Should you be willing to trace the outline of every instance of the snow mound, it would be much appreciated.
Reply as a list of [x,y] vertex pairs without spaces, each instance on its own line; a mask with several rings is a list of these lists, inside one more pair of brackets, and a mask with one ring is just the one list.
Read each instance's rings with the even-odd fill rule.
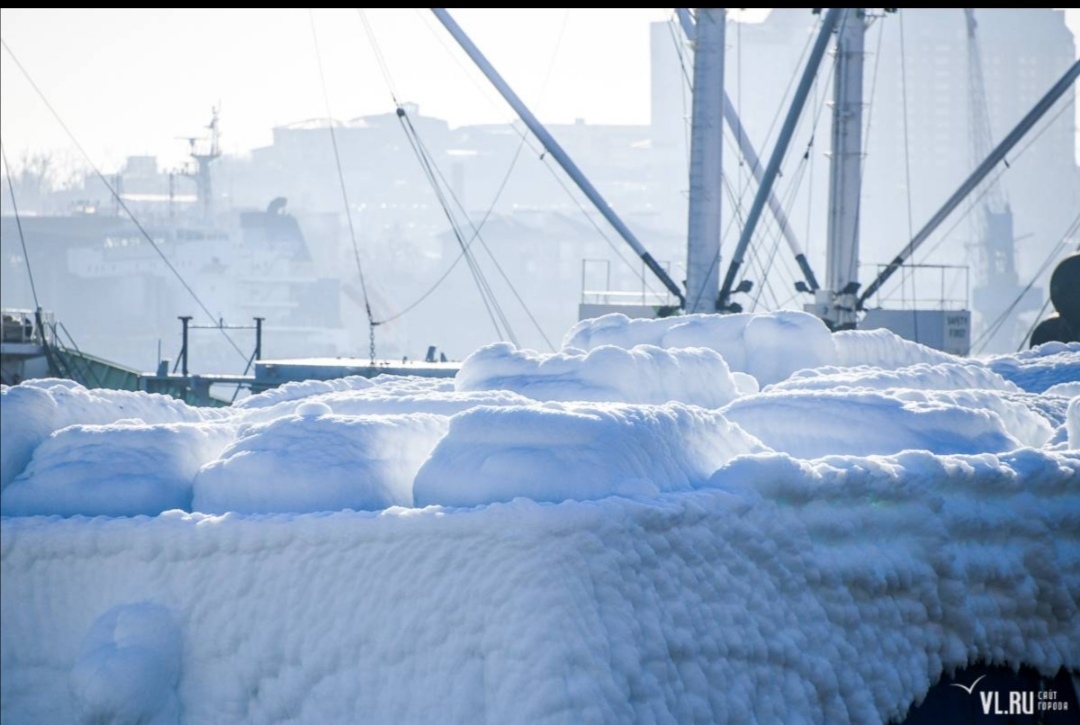
[[424,414],[371,416],[353,416],[319,413],[330,408],[325,403],[309,402],[311,415],[292,416],[242,428],[237,440],[222,453],[221,457],[205,466],[195,478],[192,509],[208,513],[240,512],[249,513],[313,512],[345,509],[376,510],[394,506],[411,506],[413,501],[412,483],[416,472],[446,430],[446,418]]
[[786,380],[767,387],[766,391],[795,390],[826,390],[875,389],[880,390],[901,388],[931,390],[953,390],[976,389],[1018,392],[1019,388],[984,366],[972,362],[957,363],[950,362],[934,364],[922,363],[895,369],[885,369],[864,365],[848,368],[831,366],[799,371]]
[[[183,678],[177,692],[185,722],[318,722],[322,723],[752,722],[877,723],[900,719],[943,673],[976,661],[1033,666],[1045,674],[1080,665],[1080,456],[1025,450],[1001,455],[945,456],[911,453],[879,458],[832,458],[809,462],[774,454],[738,455],[694,491],[553,505],[524,500],[467,510],[426,509],[255,517],[169,513],[155,518],[85,519],[6,518],[0,524],[0,632],[4,674],[0,684],[5,722],[74,722],[78,711],[67,682],[88,626],[115,606],[148,599],[168,608],[183,635]],[[120,679],[107,694],[140,700]]]
[[414,490],[416,506],[440,505],[466,507],[523,497],[537,501],[592,500],[612,495],[655,495],[659,492],[689,489],[703,480],[734,455],[764,450],[760,443],[715,412],[676,403],[660,406],[549,403],[519,408],[477,408],[452,418],[448,432],[416,475]]
[[216,420],[228,417],[229,413],[220,410],[190,407],[183,402],[165,395],[100,389],[89,390],[71,381],[55,379],[25,381],[0,391],[0,489],[7,487],[28,464],[36,447],[55,431],[73,424],[108,424],[124,419],[139,419],[148,424]]
[[148,725],[173,725],[180,722],[180,709],[176,690],[180,672],[181,639],[178,627],[168,610],[158,604],[144,602],[139,604],[119,605],[102,614],[90,627],[70,676],[70,686],[79,722],[94,725],[105,723],[144,723]]
[[1067,432],[1069,449],[1080,449],[1080,397],[1076,397],[1071,400],[1068,408],[1065,427]]
[[1045,390],[1042,394],[1060,396],[1070,398],[1080,395],[1080,380],[1060,383],[1053,385]]
[[343,378],[328,380],[311,380],[286,383],[278,387],[261,392],[234,403],[232,407],[236,409],[261,409],[270,407],[282,402],[295,401],[320,394],[343,391],[362,390],[370,388],[375,384],[363,376],[348,376]]
[[498,390],[492,391],[458,392],[451,390],[405,390],[397,392],[389,390],[384,386],[376,386],[367,389],[316,394],[311,397],[286,401],[265,408],[243,411],[242,420],[249,423],[267,422],[299,412],[299,406],[306,402],[323,403],[340,415],[374,415],[424,413],[449,416],[480,405],[498,406],[513,405],[528,405],[534,401],[512,392]]
[[[868,455],[896,453],[905,450],[927,450],[939,454],[997,452],[1012,450],[1023,445],[1008,429],[1001,417],[992,411],[960,405],[957,400],[910,391],[899,394],[857,390],[851,392],[794,390],[759,394],[738,399],[722,410],[725,416],[772,448],[800,458],[815,458],[835,454]],[[1012,413],[1023,423],[1025,433],[1035,435],[1028,427],[1037,428],[1037,423],[1024,417],[1019,405]],[[985,402],[994,396],[971,399]],[[1043,419],[1042,423],[1048,431],[1050,426]]]
[[349,376],[344,378],[329,380],[314,380],[286,383],[277,388],[268,390],[234,403],[233,408],[248,410],[269,408],[284,402],[296,401],[306,398],[335,393],[345,393],[369,390],[376,387],[383,394],[417,394],[441,391],[446,392],[453,391],[453,380],[421,377],[417,376],[401,376],[381,374],[371,379],[361,376]]
[[588,352],[571,349],[552,354],[543,354],[528,350],[519,350],[509,343],[496,343],[479,349],[464,361],[455,379],[456,389],[460,391],[509,390],[540,401],[581,401],[656,404],[680,402],[711,408],[721,407],[739,395],[737,386],[724,359],[713,350],[702,348],[665,350],[651,345],[638,345],[628,349],[607,345],[594,348]]
[[653,345],[664,348],[708,348],[720,353],[732,370],[752,375],[763,385],[783,380],[797,370],[837,363],[836,350],[827,327],[816,316],[796,311],[779,311],[765,314],[691,315],[658,319],[629,319],[624,315],[616,313],[577,323],[568,333],[563,342],[564,350],[574,348],[587,351],[605,345],[629,349],[639,345]]
[[839,366],[849,367],[867,365],[889,370],[924,363],[933,365],[941,363],[962,362],[963,358],[933,349],[918,343],[907,340],[884,328],[869,330],[840,331],[833,334]]
[[1013,354],[991,356],[986,359],[986,365],[1027,392],[1041,393],[1057,385],[1065,383],[1075,383],[1080,381],[1080,343],[1048,342],[1034,348]]
[[146,425],[139,420],[105,425],[73,425],[58,431],[36,448],[29,466],[0,495],[0,510],[5,515],[118,516],[155,515],[170,509],[191,510],[193,481],[201,466],[218,457],[235,436],[235,427],[227,423],[181,423]]

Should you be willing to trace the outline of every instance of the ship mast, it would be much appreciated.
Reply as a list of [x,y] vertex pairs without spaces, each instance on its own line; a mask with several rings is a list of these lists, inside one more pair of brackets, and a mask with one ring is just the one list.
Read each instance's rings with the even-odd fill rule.
[[863,111],[863,72],[865,55],[866,9],[852,9],[838,30],[833,91],[829,199],[827,226],[826,287],[815,293],[815,309],[832,329],[854,329],[856,325],[858,283]]
[[716,313],[719,287],[721,212],[722,125],[723,121],[725,8],[698,8],[696,14],[692,115],[686,294],[685,312],[690,313]]
[[195,162],[195,167],[182,172],[195,180],[197,200],[201,212],[202,220],[206,223],[210,223],[213,217],[213,197],[210,164],[221,156],[218,108],[214,107],[212,111],[212,117],[210,122],[206,127],[210,132],[208,141],[209,146],[200,148],[198,144],[199,138],[195,137],[187,137],[190,148],[190,155]]

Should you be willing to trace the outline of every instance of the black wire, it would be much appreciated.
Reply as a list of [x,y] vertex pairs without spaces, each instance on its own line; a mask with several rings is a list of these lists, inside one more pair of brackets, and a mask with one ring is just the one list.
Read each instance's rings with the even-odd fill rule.
[[39,311],[41,308],[37,293],[30,260],[28,253],[20,216],[16,202],[14,187],[14,183],[11,174],[11,169],[3,145],[2,140],[0,140],[0,155],[2,158],[8,182],[10,196],[23,254],[35,307]]
[[413,136],[410,132],[410,125],[406,121],[407,117],[400,111],[398,116],[410,144],[435,195],[467,262],[479,291],[486,310],[496,332],[496,336],[502,339],[503,334],[496,319],[487,295],[485,280],[465,242],[456,221],[439,185],[419,138]]
[[[578,208],[589,223],[615,254],[638,279],[649,292],[659,297],[663,294],[650,285],[646,276],[640,271],[635,262],[628,259],[590,215],[583,205],[563,180],[554,167],[550,164],[545,150],[536,147],[528,133],[524,132],[513,122],[508,126],[523,139],[529,147],[546,166],[553,177],[570,199]],[[456,54],[452,51],[443,38],[443,34],[437,32],[427,18],[428,13],[421,13],[422,21],[451,58],[466,74],[470,81],[480,90],[481,94],[492,107],[497,107],[488,89],[483,86],[469,73]]]
[[[352,247],[357,268],[369,327],[373,334],[373,330],[376,325],[372,312],[362,265],[344,177],[342,164],[329,102],[317,32],[314,20],[313,10],[309,9],[309,17],[315,49],[320,81],[327,117],[327,122],[334,155],[336,168],[343,200]],[[372,340],[371,351],[372,364],[374,362],[374,344]]]
[[[1080,213],[1078,213],[1064,233],[1060,242],[1052,248],[1049,254],[1031,280],[1012,302],[999,316],[992,324],[988,326],[972,345],[973,349],[977,347],[981,350],[989,340],[993,338],[1001,328],[1010,315],[1054,260],[1063,242],[1071,237],[1080,226]],[[1036,317],[1036,324],[1040,321]],[[1077,249],[1080,251],[1080,244]]]
[[[211,321],[217,322],[217,318],[213,315],[180,273],[169,260],[98,167],[68,127],[6,42],[0,37],[0,44],[8,53],[30,85],[79,151],[96,176],[105,186],[109,192],[174,276]],[[217,328],[237,353],[246,361],[247,356],[222,326]]]
[[[927,259],[948,239],[952,233],[977,207],[980,200],[990,192],[996,182],[1006,171],[1011,169],[1013,164],[1048,130],[1065,111],[1073,107],[1069,104],[1064,104],[1042,127],[1038,132],[1025,143],[1013,157],[1012,164],[1000,167],[995,171],[993,177],[984,181],[974,193],[976,194],[971,203],[958,217],[948,229],[929,250],[922,255],[922,259]],[[878,297],[887,297],[895,291],[895,286],[890,289],[890,293],[886,294],[879,290]],[[904,263],[916,266],[913,261],[914,254]]]

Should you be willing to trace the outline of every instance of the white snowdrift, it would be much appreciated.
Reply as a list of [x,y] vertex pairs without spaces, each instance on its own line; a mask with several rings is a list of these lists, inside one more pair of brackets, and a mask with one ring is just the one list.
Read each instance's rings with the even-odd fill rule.
[[764,385],[785,379],[798,369],[838,363],[837,354],[830,332],[818,318],[806,313],[794,311],[780,311],[766,314],[691,315],[658,319],[630,319],[618,313],[579,322],[567,334],[563,342],[564,350],[574,348],[588,351],[606,344],[628,349],[638,345],[653,345],[663,348],[708,348],[719,352],[733,371],[748,373]]
[[[801,458],[815,458],[833,454],[868,455],[897,453],[906,450],[924,450],[939,454],[997,452],[1013,450],[1023,445],[997,413],[982,408],[978,403],[998,399],[991,395],[977,396],[975,391],[970,391],[966,402],[974,403],[973,408],[958,404],[958,397],[945,392],[935,397],[928,391],[904,391],[900,394],[858,390],[850,392],[794,390],[759,394],[738,399],[721,411],[726,417],[773,449]],[[1008,409],[1018,430],[1042,443],[1052,435],[1051,427],[1022,406],[1013,404]],[[1003,410],[1009,405],[1000,401]]]
[[865,365],[846,367],[828,366],[798,371],[787,379],[767,387],[765,391],[796,390],[836,390],[869,389],[881,390],[903,388],[929,390],[965,390],[972,389],[1019,392],[1019,388],[983,365],[972,362],[957,363],[950,362],[934,364],[921,363],[901,368],[887,369]]
[[148,425],[135,422],[122,422],[109,425],[75,425],[60,430],[37,447],[28,468],[0,494],[0,511],[5,515],[101,515],[116,516],[155,515],[170,509],[191,510],[193,481],[201,466],[217,458],[235,436],[235,427],[227,423],[179,423]]
[[498,343],[478,349],[464,361],[455,379],[457,391],[513,391],[538,401],[583,401],[661,404],[675,401],[714,409],[723,406],[738,396],[739,392],[728,365],[717,352],[704,348],[666,350],[652,345],[638,345],[626,350],[611,345],[597,347],[588,352],[571,349],[552,354],[543,354],[528,350],[519,350],[507,343]]
[[904,339],[887,329],[880,328],[871,330],[840,331],[832,334],[832,338],[836,347],[838,364],[847,367],[866,365],[887,369],[894,369],[924,363],[933,365],[943,363],[955,363],[964,362],[963,358],[933,349],[918,343]]
[[180,722],[179,702],[176,691],[181,666],[181,636],[174,619],[167,609],[156,603],[118,605],[104,613],[91,625],[71,674],[70,685],[79,722],[94,725],[101,723],[144,723],[148,725],[169,725]]
[[1071,449],[1080,449],[1080,397],[1076,397],[1071,400],[1068,408],[1066,420],[1066,427],[1068,438],[1068,444]]
[[1034,348],[1013,354],[991,356],[986,359],[986,364],[996,372],[1028,392],[1041,393],[1054,386],[1064,383],[1074,383],[1080,380],[1080,343],[1049,342]]
[[26,382],[0,391],[0,489],[7,487],[28,464],[35,448],[53,432],[72,424],[106,424],[126,419],[137,419],[148,424],[215,420],[227,417],[227,413],[213,409],[195,408],[168,396],[146,393],[95,389],[89,390],[69,380],[45,379]]
[[344,509],[377,510],[397,505],[412,506],[412,483],[417,471],[446,429],[446,418],[423,414],[372,416],[333,415],[327,404],[311,400],[297,410],[298,415],[244,428],[235,442],[216,460],[204,467],[195,479],[193,510],[209,513],[266,513],[332,511]]
[[[152,519],[4,519],[0,528],[1,706],[5,722],[75,722],[79,704],[69,688],[71,674],[84,660],[77,647],[100,616],[119,606],[150,601],[168,609],[184,636],[177,696],[186,722],[429,723],[641,722],[789,722],[878,723],[900,717],[942,673],[975,661],[1031,664],[1045,673],[1080,667],[1080,457],[1031,452],[937,457],[922,453],[803,462],[771,454],[736,457],[709,480],[709,488],[642,499],[614,497],[586,503],[540,504],[523,500],[464,511],[438,509],[264,517],[168,514]],[[151,647],[156,662],[168,663],[171,649]]]
[[416,476],[414,491],[416,505],[474,506],[523,496],[537,501],[594,500],[615,494],[649,496],[662,491],[686,490],[701,482],[734,455],[764,450],[760,443],[713,411],[677,404],[658,406],[549,403],[521,408],[478,408],[452,418],[447,436],[441,440]]
[[498,406],[531,404],[530,399],[512,392],[501,390],[466,392],[457,392],[449,390],[392,391],[383,385],[364,389],[312,394],[308,397],[292,399],[257,409],[246,409],[240,412],[240,419],[247,423],[268,422],[294,414],[300,405],[313,401],[328,405],[335,413],[345,415],[377,415],[419,413],[428,413],[447,416],[481,405]]

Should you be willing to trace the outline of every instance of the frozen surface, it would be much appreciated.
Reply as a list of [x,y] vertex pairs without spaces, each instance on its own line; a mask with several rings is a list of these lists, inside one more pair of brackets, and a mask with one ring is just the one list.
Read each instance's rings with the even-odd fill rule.
[[[978,405],[969,408],[954,399],[930,396],[913,391],[902,394],[861,391],[848,392],[795,390],[761,394],[738,399],[722,411],[726,417],[772,448],[802,458],[814,458],[836,453],[856,455],[889,454],[911,449],[943,454],[1009,451],[1022,445],[999,415]],[[1017,406],[1011,412],[1022,422],[1023,433],[1032,434],[1027,426],[1039,427],[1024,407]],[[1052,435],[1052,428],[1042,419],[1042,443]],[[995,399],[987,395],[982,401]]]
[[1080,382],[1080,343],[1051,342],[1014,354],[993,356],[986,358],[986,363],[996,372],[1026,391],[1040,393],[1059,384]]
[[515,405],[526,405],[533,401],[519,394],[504,390],[465,392],[456,392],[452,390],[388,390],[386,386],[378,386],[365,389],[315,393],[308,397],[291,399],[264,407],[243,410],[238,418],[248,423],[269,422],[295,413],[300,406],[307,402],[320,402],[330,407],[334,413],[344,415],[376,415],[418,413],[428,413],[447,416],[482,405],[496,406]]
[[1067,411],[1066,428],[1069,447],[1075,450],[1080,448],[1080,397],[1076,397],[1071,400]]
[[674,401],[693,404],[708,408],[718,408],[733,400],[740,392],[728,366],[721,354],[706,348],[696,348],[667,350],[651,345],[637,345],[627,350],[609,345],[597,347],[588,352],[571,349],[552,354],[543,354],[528,350],[519,350],[507,343],[498,343],[477,350],[464,361],[454,382],[458,391],[510,390],[537,400],[550,401],[589,401],[661,404]]
[[1031,351],[979,360],[956,359],[878,331],[831,334],[801,312],[638,321],[615,315],[575,326],[559,354],[541,356],[500,345],[477,352],[458,380],[381,377],[284,386],[220,411],[199,410],[160,396],[87,390],[58,380],[0,389],[4,489],[0,499],[0,720],[15,723],[805,722],[878,723],[899,717],[945,672],[979,660],[1053,671],[1080,666],[1080,345],[1047,344]]
[[947,362],[935,364],[920,363],[895,369],[884,369],[867,365],[844,367],[829,366],[799,371],[784,381],[768,386],[767,391],[790,390],[811,390],[894,389],[901,388],[931,390],[964,390],[973,389],[1018,392],[1019,388],[983,365],[970,362],[961,363]]
[[170,509],[191,509],[193,482],[201,466],[216,459],[235,436],[235,427],[227,423],[173,423],[149,425],[127,422],[106,425],[74,425],[60,430],[36,448],[29,466],[0,495],[0,511],[5,515],[105,515],[114,516],[155,515]]
[[159,603],[121,604],[103,613],[90,627],[71,672],[70,687],[79,722],[94,725],[101,723],[144,723],[148,725],[171,725],[180,721],[179,701],[176,692],[181,662],[181,634],[171,613]]
[[631,319],[617,313],[577,323],[564,338],[563,349],[591,350],[606,344],[628,349],[638,345],[653,345],[665,348],[708,348],[719,352],[732,370],[750,374],[763,385],[779,381],[800,369],[838,363],[836,348],[829,331],[819,319],[806,313],[793,311],[781,311],[767,314],[693,315],[655,319]]
[[183,402],[167,396],[137,392],[105,390],[88,390],[69,380],[45,379],[26,382],[0,390],[0,489],[7,487],[29,462],[35,448],[53,432],[72,424],[105,424],[127,419],[138,420],[147,424],[214,420],[226,417],[227,413],[216,410],[189,407]]
[[933,364],[962,362],[964,359],[902,338],[887,329],[840,331],[832,335],[837,352],[837,363],[845,367],[867,365],[888,370],[922,363]]
[[209,513],[241,512],[257,513],[333,511],[342,509],[377,510],[397,505],[413,505],[413,478],[446,429],[446,418],[424,414],[369,416],[334,415],[325,403],[314,401],[303,404],[295,415],[247,427],[221,457],[204,467],[194,482],[193,510]]
[[661,491],[690,490],[735,455],[764,450],[759,442],[714,412],[678,404],[647,406],[550,403],[522,408],[478,408],[453,418],[448,432],[416,476],[414,492],[417,505],[472,506],[524,497],[538,501],[589,500],[614,495],[654,496]]
[[[980,658],[993,662],[1027,662],[1047,673],[1080,665],[1079,458],[1027,450],[1003,455],[935,456],[927,453],[801,461],[777,454],[739,456],[720,469],[702,489],[653,497],[550,504],[522,500],[468,510],[436,509],[265,517],[170,514],[155,518],[75,519],[7,518],[0,527],[3,721],[74,722],[80,704],[67,684],[86,657],[79,646],[113,608],[149,602],[167,608],[183,635],[177,696],[186,722],[422,723],[427,722],[878,722],[901,715],[943,672]],[[173,649],[151,643],[152,660],[166,670]]]

